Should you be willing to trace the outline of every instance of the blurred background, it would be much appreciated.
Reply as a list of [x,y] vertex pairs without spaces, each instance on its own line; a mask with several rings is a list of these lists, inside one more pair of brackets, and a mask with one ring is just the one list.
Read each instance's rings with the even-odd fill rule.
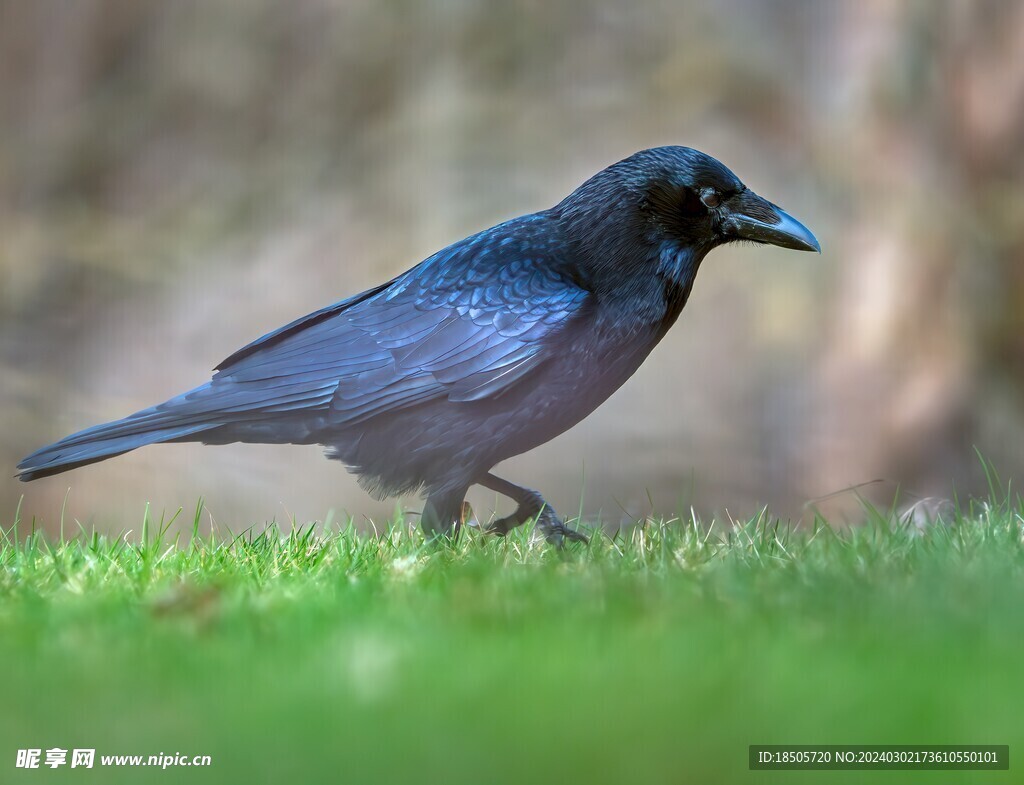
[[[355,0],[142,2],[138,0],[0,0],[0,476],[0,508],[9,524],[22,495],[22,516],[55,530],[66,497],[66,523],[136,529],[147,501],[157,510],[191,509],[201,495],[216,523],[238,530],[274,518],[383,517],[418,500],[374,501],[316,447],[161,445],[26,486],[10,478],[25,453],[82,427],[117,418],[198,384],[234,349],[285,322],[393,276],[450,242],[507,218],[551,206],[593,172],[644,147],[686,143],[718,157],[756,190],[813,228],[825,250],[821,257],[769,248],[727,247],[710,256],[678,325],[632,380],[588,420],[542,448],[508,462],[501,474],[543,490],[558,510],[620,520],[654,511],[751,514],[766,504],[783,517],[806,518],[809,501],[840,517],[857,515],[852,485],[876,502],[959,497],[985,490],[975,447],[1007,477],[1024,468],[1024,3],[860,0],[500,3]],[[493,494],[472,496],[480,514],[494,508]]]

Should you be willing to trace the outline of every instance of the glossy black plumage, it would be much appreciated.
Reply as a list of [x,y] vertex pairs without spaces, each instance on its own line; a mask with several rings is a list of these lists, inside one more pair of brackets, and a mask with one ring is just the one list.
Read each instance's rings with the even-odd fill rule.
[[571,534],[537,496],[488,474],[493,465],[552,438],[581,420],[630,377],[680,314],[703,256],[716,245],[739,238],[816,250],[815,238],[795,220],[746,189],[730,171],[710,157],[685,147],[645,150],[602,171],[552,209],[508,221],[451,245],[388,283],[308,315],[252,343],[222,362],[209,383],[123,420],[87,429],[29,455],[18,467],[25,481],[57,473],[152,443],[172,441],[295,443],[320,443],[357,473],[365,486],[384,495],[424,489],[429,496],[424,524],[432,530],[455,525],[466,489],[477,481],[514,497],[525,511],[498,523],[502,531],[537,513],[549,537]]

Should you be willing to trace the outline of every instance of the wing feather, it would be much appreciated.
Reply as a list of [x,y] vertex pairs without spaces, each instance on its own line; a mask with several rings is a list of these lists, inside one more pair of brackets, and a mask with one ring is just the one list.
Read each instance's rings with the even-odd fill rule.
[[326,421],[341,424],[358,422],[386,411],[413,406],[443,396],[456,403],[494,398],[526,379],[555,352],[552,340],[584,307],[589,294],[557,271],[562,266],[555,253],[544,253],[544,229],[536,215],[501,225],[436,254],[390,283],[308,315],[248,345],[222,363],[204,395],[206,404],[222,412],[245,413],[246,417],[305,408],[325,410]]

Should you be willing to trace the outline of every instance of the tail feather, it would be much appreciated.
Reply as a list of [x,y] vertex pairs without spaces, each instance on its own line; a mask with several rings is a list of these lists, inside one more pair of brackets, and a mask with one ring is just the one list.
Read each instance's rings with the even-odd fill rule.
[[229,378],[218,378],[156,406],[138,412],[120,420],[91,427],[66,437],[29,455],[18,464],[18,479],[26,481],[56,474],[133,450],[149,444],[172,441],[202,441],[220,444],[236,441],[256,441],[270,443],[312,443],[313,437],[305,413],[321,411],[330,401],[337,383],[330,380],[303,380],[299,374],[284,382],[274,379],[261,383],[254,382],[238,383]]
[[208,429],[209,425],[198,425],[171,427],[126,436],[98,437],[93,441],[76,445],[68,445],[62,440],[41,449],[28,456],[18,464],[18,479],[25,482],[53,475],[119,455],[146,445],[182,438]]
[[158,406],[143,410],[123,419],[91,427],[70,435],[25,457],[17,466],[19,481],[29,481],[56,474],[122,454],[146,445],[180,439],[219,427],[223,423],[217,412],[191,409],[184,394]]

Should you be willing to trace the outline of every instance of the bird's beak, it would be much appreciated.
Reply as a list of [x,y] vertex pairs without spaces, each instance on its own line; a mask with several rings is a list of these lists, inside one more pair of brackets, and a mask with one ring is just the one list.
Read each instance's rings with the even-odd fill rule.
[[722,225],[725,235],[730,239],[740,239],[769,244],[796,250],[821,252],[820,244],[810,230],[796,219],[778,207],[748,190],[739,194],[727,203]]

